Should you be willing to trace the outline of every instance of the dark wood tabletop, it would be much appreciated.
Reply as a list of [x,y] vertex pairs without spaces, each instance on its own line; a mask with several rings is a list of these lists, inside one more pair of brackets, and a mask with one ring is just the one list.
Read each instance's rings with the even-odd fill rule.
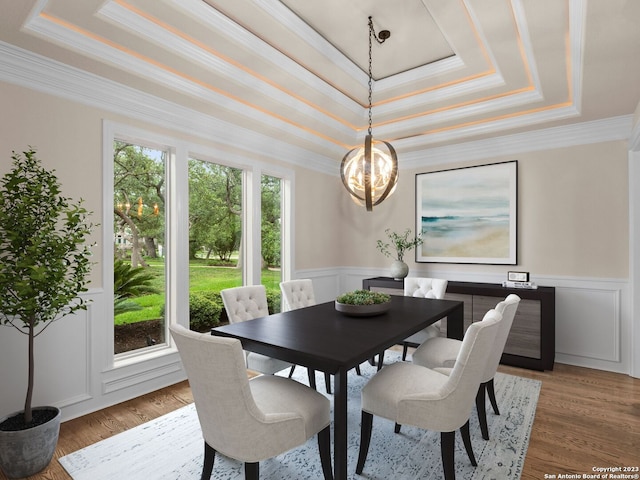
[[[341,368],[350,369],[439,319],[452,314],[459,306],[459,302],[447,300],[429,300],[393,295],[391,309],[385,314],[369,317],[351,317],[336,311],[332,302],[276,314],[261,318],[214,328],[211,334],[239,338],[245,349],[329,373],[335,373]],[[451,332],[450,336],[461,338],[463,332]]]
[[336,311],[333,301],[243,322],[217,327],[211,330],[212,335],[231,337],[240,339],[245,350],[256,352],[316,370],[334,374],[334,471],[336,480],[347,479],[347,371],[380,353],[389,347],[442,318],[447,317],[447,333],[449,337],[461,339],[463,335],[463,302],[458,301],[417,298],[404,296],[392,296],[390,311],[380,315],[369,317],[352,317]]

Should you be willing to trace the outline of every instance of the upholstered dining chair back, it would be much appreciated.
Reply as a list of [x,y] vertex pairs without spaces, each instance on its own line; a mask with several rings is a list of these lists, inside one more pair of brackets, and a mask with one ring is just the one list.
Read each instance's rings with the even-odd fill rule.
[[[440,415],[431,415],[428,425],[422,426],[422,428],[444,431],[453,431],[459,428],[469,419],[476,395],[497,335],[503,315],[492,309],[487,312],[482,321],[472,324],[466,332],[454,366],[449,376],[448,380],[438,393],[442,398]],[[403,414],[400,414],[400,424],[409,424],[421,427],[421,421],[419,416],[411,418],[412,421],[407,422],[403,420]],[[428,400],[434,392],[425,392],[414,396],[410,401],[417,401],[422,397]],[[419,412],[415,411],[414,415]]]
[[256,285],[254,286],[243,286],[224,289],[220,292],[230,324],[267,316],[269,315],[265,285]]
[[[220,292],[227,315],[230,323],[236,323],[268,316],[269,314],[265,285],[257,285],[255,286],[243,286],[224,289]],[[293,367],[290,363],[255,352],[245,352],[246,360],[246,367],[252,370],[266,374],[273,374],[282,370]]]
[[490,309],[481,321],[471,325],[465,335],[454,366],[449,375],[411,363],[399,362],[390,365],[377,372],[361,391],[362,406],[360,450],[355,473],[362,474],[369,447],[372,428],[372,417],[376,415],[396,422],[395,432],[399,434],[402,424],[441,432],[441,454],[445,479],[451,480],[455,478],[454,456],[455,446],[455,431],[460,429],[465,447],[472,464],[477,465],[472,448],[469,431],[469,418],[485,367],[490,355],[502,317],[499,312]]
[[404,295],[415,297],[440,299],[444,298],[448,282],[447,280],[434,278],[418,277],[408,277],[404,279]]
[[[297,279],[295,280],[284,281],[280,283],[280,288],[284,302],[285,311],[288,311],[315,305],[316,303],[312,280],[310,279]],[[312,387],[316,389],[315,374],[315,370],[308,369],[309,382]],[[325,381],[325,386],[327,393],[331,393],[331,377],[329,373],[324,373]],[[289,377],[293,376],[294,368],[292,367]]]
[[241,343],[236,339],[213,336],[209,334],[199,334],[179,326],[171,326],[172,336],[176,344],[189,380],[203,434],[204,440],[220,452],[233,458],[245,460],[252,448],[264,449],[262,442],[252,445],[260,432],[265,430],[266,419],[255,403],[249,385]]
[[316,304],[312,280],[310,279],[299,279],[295,280],[284,281],[279,284],[284,301],[286,311],[314,305]]
[[[448,281],[443,279],[420,277],[408,277],[404,279],[404,295],[414,297],[438,299],[443,299],[448,285]],[[442,324],[440,320],[406,338],[403,342],[403,346],[402,361],[406,360],[409,345],[410,346],[417,347],[427,340],[441,335]]]
[[259,476],[259,462],[280,454],[305,443],[312,436],[318,433],[321,461],[325,479],[332,478],[330,460],[330,404],[327,398],[299,382],[281,377],[267,375],[255,377],[249,380],[245,367],[241,344],[238,339],[222,337],[194,332],[180,325],[172,325],[170,329],[188,378],[205,444],[205,454],[202,478],[210,478],[216,452],[245,463],[245,478],[258,480]]
[[[503,317],[489,358],[484,371],[481,377],[481,381],[476,399],[477,411],[483,438],[489,440],[489,435],[485,405],[485,395],[488,395],[495,414],[500,414],[495,394],[494,379],[521,298],[514,294],[510,294],[505,299],[496,305],[495,310],[501,313]],[[413,353],[412,360],[414,364],[434,369],[449,375],[457,360],[462,344],[460,340],[441,337],[435,337],[426,341]]]
[[513,322],[517,310],[520,302],[520,297],[514,294],[509,294],[506,299],[498,303],[495,309],[502,314],[503,318],[500,324],[491,354],[488,360],[486,368],[482,379],[482,383],[487,382],[493,379],[497,371]]

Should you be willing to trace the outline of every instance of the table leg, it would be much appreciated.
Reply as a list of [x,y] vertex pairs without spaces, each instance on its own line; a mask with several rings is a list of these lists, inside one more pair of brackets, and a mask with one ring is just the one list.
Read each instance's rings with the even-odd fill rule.
[[334,376],[334,416],[333,420],[334,426],[334,480],[347,480],[347,437],[348,433],[347,428],[347,369],[340,369]]
[[462,340],[464,333],[464,307],[462,303],[454,311],[447,316],[447,337]]

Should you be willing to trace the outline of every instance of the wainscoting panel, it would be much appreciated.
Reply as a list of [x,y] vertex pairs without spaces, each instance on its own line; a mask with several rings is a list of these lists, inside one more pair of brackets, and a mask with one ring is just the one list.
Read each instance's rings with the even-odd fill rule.
[[[73,315],[53,322],[35,339],[35,374],[33,406],[51,405],[63,408],[92,399],[91,376],[91,353],[89,347],[96,310],[94,303],[89,303],[87,310],[77,312]],[[28,362],[28,337],[9,326],[1,326],[0,349],[4,361],[0,362],[0,376],[5,386],[0,397],[0,416],[23,409],[27,386]],[[84,299],[90,299],[90,294],[84,294]]]
[[620,328],[621,322],[620,291],[588,288],[579,288],[557,287],[556,292],[556,352],[565,355],[577,356],[613,362],[620,362]]
[[307,278],[312,280],[314,289],[314,294],[317,302],[320,303],[335,300],[336,296],[340,294],[341,276],[339,269],[310,269],[306,270],[301,270],[296,272],[295,279],[300,279]]

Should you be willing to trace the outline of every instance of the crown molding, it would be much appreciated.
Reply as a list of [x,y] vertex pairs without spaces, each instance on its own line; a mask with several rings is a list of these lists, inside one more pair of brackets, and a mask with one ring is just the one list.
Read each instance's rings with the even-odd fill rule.
[[[172,3],[172,7],[176,8],[192,18],[212,29],[224,32],[237,43],[259,54],[262,59],[269,62],[276,68],[285,70],[304,84],[310,85],[323,96],[330,98],[344,108],[356,115],[363,115],[363,107],[319,77],[306,69],[292,59],[246,30],[201,0],[181,0]],[[322,40],[312,40],[309,36],[320,36],[293,14],[279,1],[268,2],[253,0],[255,4],[264,9],[267,14],[277,17],[284,17],[282,23],[293,30],[307,42],[318,41]],[[327,48],[322,52],[331,51],[327,58],[333,63],[339,64],[364,90],[367,86],[368,76],[351,62],[340,52],[322,38],[323,45]],[[318,48],[311,43],[314,49]]]
[[325,173],[335,174],[335,159],[344,154],[340,148],[326,141],[326,152],[334,157],[322,156],[303,148],[291,144],[279,138],[300,137],[301,130],[290,125],[282,125],[283,137],[275,138],[159,98],[146,93],[30,52],[0,41],[0,80],[85,105],[122,115],[175,131],[197,136],[206,140],[245,151],[248,159],[263,158],[288,162]]
[[[23,28],[48,40],[130,72],[177,92],[207,102],[256,122],[266,124],[328,151],[356,142],[364,135],[363,130],[349,126],[340,119],[331,116],[316,105],[305,102],[207,51],[133,12],[114,0],[107,0],[98,12],[103,18],[155,43],[246,88],[263,92],[269,101],[300,113],[317,125],[313,132],[282,120],[277,114],[236,100],[232,95],[221,92],[157,65],[146,61],[51,21],[39,14],[49,0],[40,0]],[[522,92],[443,111],[425,114],[376,127],[377,137],[393,139],[408,148],[424,148],[437,142],[452,141],[505,128],[527,126],[543,121],[563,119],[578,113],[581,95],[582,55],[585,9],[584,0],[570,0],[570,46],[573,65],[571,77],[573,109],[548,108],[545,113],[519,116],[515,120],[476,123],[464,121],[478,114],[516,107],[542,100],[526,20],[521,0],[512,0],[512,6],[524,47],[524,54],[532,73],[534,92]],[[172,6],[212,29],[219,31],[239,44],[252,49],[277,68],[283,68],[298,79],[358,118],[365,119],[366,109],[236,23],[200,0],[172,1]],[[302,39],[344,70],[351,72],[364,87],[368,78],[363,72],[280,2],[276,0],[250,0],[296,33]],[[406,106],[427,108],[436,102],[504,85],[503,77],[497,72],[486,77],[472,80],[375,106],[377,115],[390,117]],[[429,71],[440,74],[448,69],[460,68],[462,60],[454,57],[421,69],[422,73]],[[406,72],[377,82],[375,88],[376,93],[403,83],[410,73]],[[462,126],[432,134],[429,129],[457,120]],[[414,132],[426,132],[410,139],[399,140],[405,127]],[[334,142],[328,141],[326,137],[334,137]],[[318,50],[318,44],[328,47]]]
[[[257,75],[248,74],[247,71],[231,63],[187,40],[183,37],[169,31],[141,16],[134,14],[120,4],[113,2],[108,2],[98,11],[99,15],[111,22],[177,55],[185,58],[189,61],[206,69],[211,72],[224,77],[228,80],[252,90],[258,90],[276,104],[285,106],[302,113],[336,131],[344,130],[344,123],[335,118],[321,112],[318,107],[299,100],[296,96],[277,88],[273,84],[266,82]],[[166,78],[167,76],[158,76],[156,68],[153,72],[145,72],[146,63],[134,60],[135,66],[130,66],[136,73],[141,72],[141,66],[146,78],[156,81],[160,79],[164,86],[194,96],[194,85],[199,92],[197,98],[203,98],[202,89],[189,81],[176,82],[175,78]],[[362,116],[362,108],[355,103],[344,97],[340,103],[359,116]],[[222,98],[210,99],[219,103],[224,99],[228,101],[223,94]],[[315,82],[320,81],[314,77]]]
[[[490,121],[464,126],[464,119],[486,113],[534,103],[543,100],[537,91],[527,91],[508,96],[423,115],[387,125],[375,127],[376,138],[397,138],[407,129],[428,131],[406,139],[393,140],[393,142],[405,148],[414,148],[418,146],[424,146],[445,140],[449,141],[482,133],[498,131],[502,129],[518,127],[520,123],[530,124],[560,118],[558,112],[547,112],[536,115],[543,118],[534,122],[534,116],[524,116],[512,118],[508,123],[497,121]],[[442,126],[457,121],[461,121],[463,127],[454,127],[450,130],[437,133],[428,133],[429,129],[433,128],[437,130]]]
[[399,166],[403,169],[413,169],[428,166],[458,162],[484,159],[491,157],[502,156],[596,143],[611,141],[623,141],[629,139],[632,131],[633,115],[627,115],[605,119],[537,130],[493,138],[426,149],[405,154],[399,156]]
[[[325,141],[323,147],[326,154],[321,155],[279,139],[289,137],[300,137],[300,130],[290,125],[281,125],[284,134],[280,138],[274,138],[158,98],[151,95],[0,41],[0,80],[34,90],[173,130],[197,136],[210,141],[245,151],[249,162],[254,158],[269,158],[323,173],[338,176],[339,161],[345,153],[340,147]],[[630,145],[640,146],[640,126],[633,127],[633,115],[623,116],[469,142],[430,148],[427,144],[439,141],[456,141],[463,133],[468,135],[524,126],[559,118],[557,114],[547,119],[542,112],[522,119],[509,118],[465,132],[458,130],[433,135],[427,139],[420,137],[393,142],[399,153],[401,169],[406,169],[541,150],[616,140],[631,140]],[[562,114],[567,117],[577,115],[577,110],[567,106]],[[407,147],[418,151],[402,153]]]

